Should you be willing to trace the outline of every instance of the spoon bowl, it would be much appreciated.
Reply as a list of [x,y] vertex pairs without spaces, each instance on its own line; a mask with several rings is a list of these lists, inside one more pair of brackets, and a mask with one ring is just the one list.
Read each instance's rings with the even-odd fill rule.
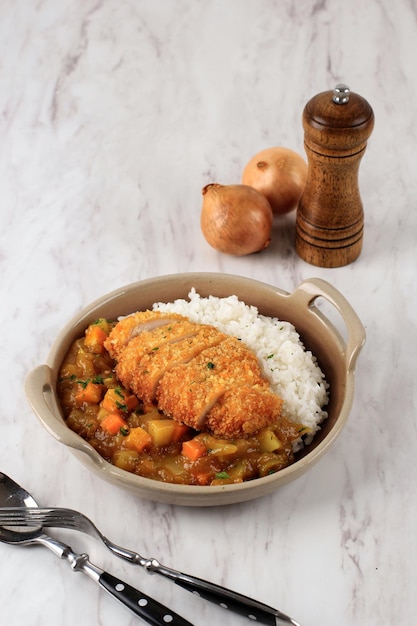
[[32,495],[4,473],[0,472],[0,507],[11,506],[16,506],[37,507],[38,505]]
[[38,538],[42,535],[42,529],[39,527],[30,529],[22,527],[15,527],[12,529],[6,526],[4,527],[0,527],[0,541],[9,544],[14,544],[29,545],[37,542]]
[[[30,493],[25,490],[8,476],[0,472],[0,507],[13,506],[38,507],[38,505]],[[0,541],[11,544],[17,544],[28,545],[36,541],[42,534],[42,527],[38,526],[30,528],[24,526],[20,527],[10,527],[4,526],[0,528]]]

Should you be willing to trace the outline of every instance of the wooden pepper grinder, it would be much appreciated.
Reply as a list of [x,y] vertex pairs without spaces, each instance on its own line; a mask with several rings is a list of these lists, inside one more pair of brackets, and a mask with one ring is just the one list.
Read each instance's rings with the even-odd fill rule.
[[334,90],[320,93],[313,97],[305,106],[303,116],[304,137],[309,169],[306,186],[298,207],[296,221],[296,251],[303,260],[320,267],[339,267],[353,262],[361,253],[363,237],[364,214],[358,186],[358,171],[360,162],[366,148],[367,141],[372,132],[374,124],[374,114],[368,102],[360,96],[350,91],[347,86],[339,84]]

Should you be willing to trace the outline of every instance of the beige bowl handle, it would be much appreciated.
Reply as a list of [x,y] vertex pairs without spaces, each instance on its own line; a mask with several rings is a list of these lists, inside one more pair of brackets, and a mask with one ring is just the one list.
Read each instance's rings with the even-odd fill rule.
[[338,290],[326,281],[318,278],[311,278],[302,282],[290,297],[299,302],[309,306],[319,297],[323,297],[335,307],[341,316],[346,326],[348,332],[345,355],[347,371],[350,371],[354,369],[357,357],[366,340],[366,335],[364,327],[362,323],[350,304]]
[[80,437],[68,427],[60,416],[60,410],[56,402],[54,391],[53,373],[50,367],[46,365],[41,365],[30,371],[25,380],[25,392],[29,403],[31,407],[44,427],[55,439],[64,444],[88,455],[96,464],[101,465],[104,461],[85,440]]

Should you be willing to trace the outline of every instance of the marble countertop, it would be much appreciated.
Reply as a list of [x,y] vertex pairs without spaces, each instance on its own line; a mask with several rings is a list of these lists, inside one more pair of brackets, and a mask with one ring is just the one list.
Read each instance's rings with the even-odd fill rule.
[[[32,2],[6,0],[0,4],[0,242],[2,357],[0,469],[29,489],[41,504],[73,507],[89,515],[110,538],[178,569],[217,582],[279,608],[306,626],[409,626],[417,614],[417,455],[416,387],[417,359],[417,245],[416,109],[417,7],[415,2],[370,1],[176,0],[72,0]],[[366,327],[367,341],[358,361],[355,399],[347,426],[326,456],[305,475],[271,495],[249,503],[217,508],[191,509],[142,500],[98,479],[44,430],[28,406],[22,385],[27,372],[46,360],[52,342],[65,323],[85,305],[109,291],[143,278],[185,271],[226,272],[259,279],[291,292],[305,278],[320,277],[330,282],[348,299]],[[343,81],[369,101],[375,113],[375,127],[358,173],[365,212],[365,234],[362,254],[353,264],[335,269],[313,267],[296,256],[293,239],[294,214],[275,223],[271,246],[259,255],[236,257],[215,252],[200,232],[201,188],[211,182],[238,183],[245,163],[259,150],[279,144],[304,154],[301,114],[307,100]],[[45,550],[0,545],[0,602],[2,623],[12,626],[59,625],[102,626],[140,622],[90,581]],[[169,582],[115,559],[95,539],[61,532],[76,550],[89,552],[92,561],[157,598],[198,626],[237,626],[246,620],[194,597]]]

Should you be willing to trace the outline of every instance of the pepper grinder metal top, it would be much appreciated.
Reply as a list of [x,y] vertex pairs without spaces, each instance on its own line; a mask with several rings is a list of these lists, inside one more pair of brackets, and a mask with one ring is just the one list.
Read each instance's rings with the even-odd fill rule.
[[296,250],[300,257],[311,264],[322,267],[340,267],[353,262],[361,253],[363,240],[364,214],[358,186],[358,175],[359,165],[374,126],[374,115],[371,107],[365,99],[349,90],[346,85],[338,84],[333,91],[327,91],[316,95],[306,104],[303,114],[304,141],[308,160],[308,176],[306,186],[297,210],[296,225]]

